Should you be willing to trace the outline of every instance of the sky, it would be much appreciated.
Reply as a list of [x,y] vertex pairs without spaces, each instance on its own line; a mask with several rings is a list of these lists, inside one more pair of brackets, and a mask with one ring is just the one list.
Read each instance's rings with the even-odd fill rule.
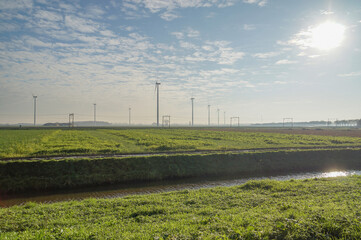
[[211,110],[211,124],[218,125],[218,110],[220,124],[229,123],[231,117],[239,117],[241,123],[282,122],[283,118],[292,118],[297,121],[356,119],[361,118],[361,0],[301,0],[129,0],[117,1],[77,0],[65,1],[31,0],[0,0],[0,123],[33,123],[33,95],[37,96],[37,123],[58,122],[67,122],[69,113],[74,113],[76,121],[93,121],[93,104],[96,103],[97,120],[115,123],[127,123],[130,107],[132,124],[151,124],[156,122],[156,102],[155,83],[160,81],[160,117],[170,114],[172,123],[187,124],[191,121],[191,97],[194,97],[194,124],[208,124],[208,104]]

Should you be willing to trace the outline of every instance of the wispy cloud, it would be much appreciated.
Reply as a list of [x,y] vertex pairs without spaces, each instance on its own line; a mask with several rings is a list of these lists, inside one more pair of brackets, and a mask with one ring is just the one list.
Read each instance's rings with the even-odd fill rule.
[[[217,75],[224,75],[231,74],[240,73],[240,70],[236,69],[228,68],[221,68],[221,69],[206,71],[204,70],[200,72],[200,75],[204,77],[209,77]],[[240,74],[238,75],[242,75],[244,74]]]
[[112,31],[108,30],[104,30],[100,31],[100,34],[104,35],[102,36],[112,37],[116,37],[116,36]]
[[98,27],[96,23],[88,19],[80,18],[76,16],[72,15],[68,15],[66,16],[65,17],[65,24],[66,26],[71,28],[74,30],[81,32],[88,33],[92,33],[96,31],[97,31]]
[[170,34],[174,36],[178,39],[183,39],[184,38],[184,34],[181,32],[173,32]]
[[188,28],[186,32],[187,32],[187,36],[191,38],[196,38],[200,36],[200,32],[191,28]]
[[[169,1],[161,0],[147,0],[143,1],[135,0],[125,0],[123,3],[123,10],[129,14],[131,13],[135,13],[131,11],[139,10],[139,7],[146,9],[153,14],[158,13],[161,18],[167,21],[171,21],[175,19],[180,17],[180,15],[175,13],[175,9],[190,8],[203,8],[214,7],[223,8],[233,6],[238,0],[214,0],[210,1],[206,0],[167,0]],[[263,6],[266,4],[266,0],[261,0],[263,1],[258,0],[257,3],[259,6]]]
[[226,64],[230,65],[235,63],[235,62],[244,58],[245,54],[244,52],[239,52],[235,51],[231,48],[222,48],[220,49],[219,50],[220,54],[219,59],[219,64]]
[[33,47],[50,47],[51,45],[50,43],[46,43],[36,38],[28,36],[27,36],[23,38],[25,43],[25,44],[29,45]]
[[244,30],[248,31],[256,29],[255,25],[251,24],[244,24],[243,27]]
[[1,0],[0,3],[0,10],[9,10],[26,9],[31,9],[33,6],[33,1],[31,0]]
[[319,12],[323,15],[330,15],[334,14],[334,12],[327,10],[322,10]]
[[244,3],[251,4],[255,4],[261,7],[265,6],[265,4],[266,6],[268,1],[266,0],[243,0]]
[[207,18],[213,18],[217,15],[213,12],[209,13],[206,17]]
[[171,35],[175,36],[176,38],[180,40],[186,38],[184,37],[192,38],[196,38],[200,37],[200,33],[199,31],[189,27],[185,30],[181,32],[171,32]]
[[354,77],[361,76],[361,71],[356,71],[358,72],[353,72],[341,74],[337,75],[340,77]]
[[80,6],[75,3],[76,4],[69,4],[62,2],[59,3],[59,8],[64,10],[68,13],[76,13],[79,8],[80,10]]
[[63,19],[62,15],[58,13],[53,11],[41,10],[37,10],[35,14],[34,13],[34,17],[41,19],[43,19],[49,21],[62,21]]
[[286,59],[283,59],[278,61],[274,64],[279,65],[294,64],[298,62],[296,61],[294,61]]
[[194,44],[190,42],[184,41],[180,41],[180,45],[182,48],[191,49],[197,49],[197,46]]
[[268,1],[269,0],[262,0],[257,4],[262,7],[267,5]]
[[257,86],[253,84],[248,81],[241,80],[241,81],[238,82],[242,85],[241,86],[249,88],[254,88]]
[[12,23],[3,23],[1,24],[0,25],[0,32],[15,31],[19,30],[20,28],[20,26],[16,24]]
[[96,5],[90,5],[92,6],[88,6],[86,9],[87,14],[89,17],[93,17],[97,18],[103,16],[105,13],[105,11],[100,7]]
[[208,51],[214,51],[214,48],[212,46],[208,45],[204,45],[203,47],[202,45],[202,49]]
[[167,21],[171,21],[175,19],[180,17],[179,15],[172,11],[167,11],[161,14],[160,15],[161,18]]
[[265,52],[263,53],[257,53],[253,54],[253,57],[264,59],[273,57],[277,56],[281,54],[280,52]]
[[285,81],[276,81],[272,82],[275,84],[279,84],[284,85],[282,84],[287,84],[287,82]]
[[310,55],[307,57],[312,58],[316,58],[321,57],[321,55],[315,54],[314,55]]

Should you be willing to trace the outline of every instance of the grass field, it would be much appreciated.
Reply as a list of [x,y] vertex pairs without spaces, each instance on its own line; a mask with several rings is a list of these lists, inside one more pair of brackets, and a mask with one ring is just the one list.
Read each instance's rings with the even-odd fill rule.
[[282,182],[268,180],[258,181],[251,181],[238,187],[205,189],[192,191],[182,191],[167,193],[111,199],[93,199],[50,204],[41,204],[29,203],[22,206],[0,209],[0,239],[7,239],[361,239],[361,214],[360,210],[361,202],[361,176],[335,178],[302,180]]
[[182,129],[88,129],[26,129],[22,130],[6,129],[0,129],[0,158],[27,157],[33,156],[66,155],[108,154],[175,151],[216,150],[253,149],[262,148],[333,146],[361,146],[361,137],[333,136],[307,135],[301,134],[291,134],[271,132],[253,132],[229,131],[210,129],[206,130]]

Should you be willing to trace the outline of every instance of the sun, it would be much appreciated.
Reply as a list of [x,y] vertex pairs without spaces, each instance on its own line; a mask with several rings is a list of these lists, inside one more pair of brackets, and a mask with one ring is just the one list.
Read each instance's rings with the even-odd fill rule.
[[343,25],[333,22],[329,21],[319,25],[311,30],[311,46],[320,50],[328,50],[340,46],[344,38],[345,27]]

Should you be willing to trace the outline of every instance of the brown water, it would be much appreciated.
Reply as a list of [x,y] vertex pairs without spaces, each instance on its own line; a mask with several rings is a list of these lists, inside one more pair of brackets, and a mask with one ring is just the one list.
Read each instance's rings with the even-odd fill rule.
[[321,178],[356,175],[361,175],[361,171],[357,170],[348,170],[344,171],[322,172],[312,172],[291,174],[287,175],[269,176],[245,177],[219,178],[197,178],[177,180],[171,180],[145,183],[131,184],[125,184],[87,188],[38,193],[21,195],[0,196],[0,207],[7,207],[15,205],[20,205],[29,202],[50,203],[63,201],[78,200],[89,198],[113,198],[133,195],[157,193],[166,192],[189,189],[195,189],[217,187],[221,186],[226,187],[240,185],[250,180],[270,179],[283,181],[293,179]]

